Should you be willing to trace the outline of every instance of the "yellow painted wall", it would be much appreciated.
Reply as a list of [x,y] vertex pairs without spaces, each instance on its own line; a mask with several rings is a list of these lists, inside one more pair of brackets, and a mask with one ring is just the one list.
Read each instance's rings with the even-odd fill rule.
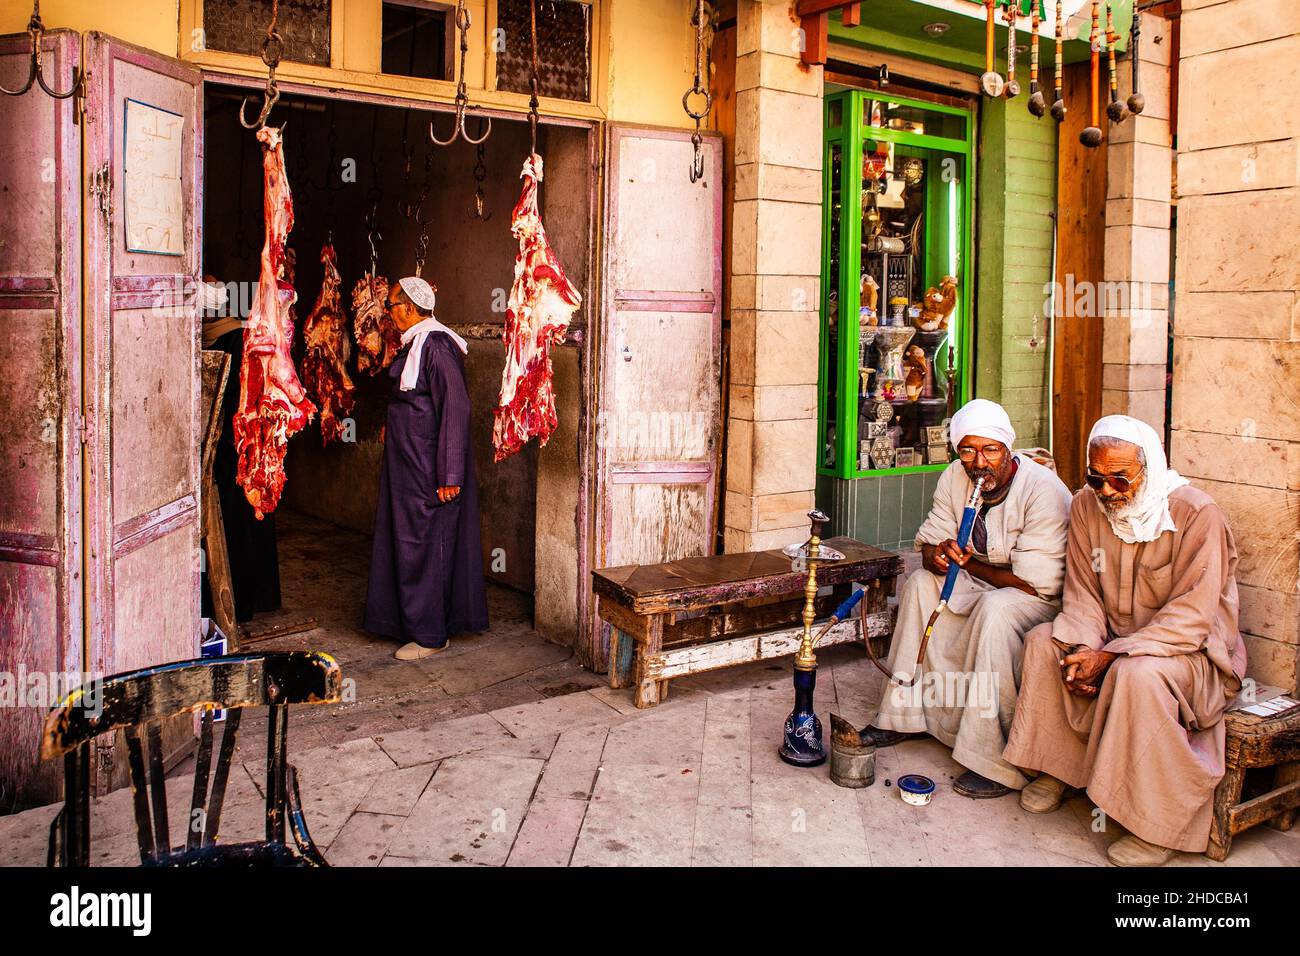
[[[693,83],[695,34],[690,22],[693,0],[597,0],[593,44],[593,84],[595,100],[592,106],[544,100],[542,111],[640,124],[691,127],[681,104],[682,93]],[[259,75],[265,70],[259,59],[196,50],[192,34],[199,21],[197,0],[43,0],[42,17],[47,27],[102,32],[171,56],[183,51],[183,58],[203,66]],[[378,76],[381,0],[335,0],[334,69],[313,68],[285,62],[279,71],[283,79],[322,85],[335,85],[374,92],[381,91],[449,101],[455,84]],[[527,96],[484,91],[493,58],[487,49],[488,25],[495,20],[495,0],[468,0],[474,20],[466,72],[472,98],[497,107],[525,109]],[[23,32],[31,12],[26,0],[4,0],[0,5],[0,33]]]
[[[174,56],[178,48],[177,36],[179,17],[178,0],[41,0],[41,17],[47,29],[68,28],[85,32],[99,31],[132,43]],[[31,3],[26,0],[1,0],[0,5],[0,34],[24,32],[31,15]]]
[[610,13],[608,72],[608,117],[616,121],[680,127],[693,126],[682,107],[681,96],[693,83],[695,34],[691,24],[693,0],[614,0],[606,6]]

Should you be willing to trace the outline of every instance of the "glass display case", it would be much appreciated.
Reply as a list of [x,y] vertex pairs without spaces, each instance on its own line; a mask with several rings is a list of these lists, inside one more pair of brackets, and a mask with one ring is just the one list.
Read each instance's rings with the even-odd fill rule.
[[819,471],[840,478],[941,469],[952,459],[945,422],[968,395],[967,367],[971,344],[973,284],[972,255],[974,116],[967,108],[890,96],[876,91],[846,91],[826,96],[823,264],[819,390]]

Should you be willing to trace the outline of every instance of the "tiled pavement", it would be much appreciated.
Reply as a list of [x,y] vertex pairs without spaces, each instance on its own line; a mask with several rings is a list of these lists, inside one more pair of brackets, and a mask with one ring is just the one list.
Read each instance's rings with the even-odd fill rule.
[[[669,702],[649,711],[635,711],[626,692],[596,687],[482,712],[434,717],[324,745],[290,731],[292,759],[300,771],[307,817],[314,838],[332,864],[352,866],[473,865],[1105,865],[1104,846],[1124,831],[1092,832],[1091,804],[1080,796],[1058,813],[1035,817],[1021,812],[1014,797],[975,802],[953,794],[950,782],[961,770],[937,741],[912,741],[878,752],[875,785],[863,790],[845,790],[830,783],[826,768],[789,768],[776,757],[781,724],[792,703],[788,661],[762,663],[674,682]],[[832,708],[859,723],[867,721],[880,688],[858,648],[842,646],[821,653],[817,702],[823,721]],[[260,733],[244,733],[221,833],[227,841],[256,838],[262,830]],[[129,789],[97,801],[92,816],[92,856],[99,865],[131,864],[135,857]],[[1300,833],[1258,828],[1238,838],[1227,864],[1215,864],[1200,855],[1179,854],[1172,865],[1300,865]],[[0,860],[11,865],[42,865],[52,806],[0,818]],[[941,784],[932,805],[916,809],[901,802],[891,781],[902,772],[925,772]],[[170,788],[171,824],[179,842],[188,797],[188,779]],[[329,724],[350,720],[344,708]]]

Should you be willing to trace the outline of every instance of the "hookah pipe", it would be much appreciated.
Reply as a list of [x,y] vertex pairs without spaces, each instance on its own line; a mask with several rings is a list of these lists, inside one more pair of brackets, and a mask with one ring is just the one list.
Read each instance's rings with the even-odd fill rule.
[[1107,16],[1107,26],[1106,39],[1108,51],[1109,89],[1110,98],[1106,110],[1109,119],[1116,124],[1122,122],[1128,114],[1123,104],[1119,103],[1115,45],[1119,35],[1114,30],[1113,4],[1108,1],[1106,10]]
[[1017,42],[1016,22],[1020,0],[1008,0],[1004,13],[1004,17],[1008,25],[1008,72],[1005,85],[1004,94],[1008,99],[1014,98],[1020,94],[1020,86],[1015,78],[1017,55]]
[[1028,110],[1033,116],[1040,118],[1046,113],[1045,97],[1039,87],[1039,66],[1040,16],[1040,0],[1031,0],[1032,8],[1031,48],[1030,65],[1030,96],[1028,102]]
[[1092,0],[1091,13],[1092,25],[1090,35],[1091,58],[1089,95],[1090,103],[1090,125],[1080,132],[1079,140],[1085,147],[1096,148],[1102,141],[1102,132],[1099,125],[1099,104],[1098,89],[1100,69],[1099,54],[1100,33],[1099,22],[1099,0]]
[[[872,664],[892,682],[908,688],[915,686],[921,675],[925,655],[934,627],[942,612],[948,606],[961,567],[950,561],[939,601],[927,622],[919,648],[912,678],[905,682],[892,673],[876,658],[866,634],[865,604],[863,610],[862,629],[868,655]],[[975,519],[982,504],[982,489],[980,481],[976,481],[963,512],[956,539],[957,546],[963,550],[968,544]],[[844,602],[817,636],[819,640],[832,626],[849,613],[865,592],[861,589]]]
[[1063,95],[1063,34],[1064,24],[1062,4],[1062,0],[1057,0],[1056,7],[1055,48],[1054,101],[1051,107],[1051,115],[1059,123],[1063,122],[1066,114],[1066,106]]
[[811,523],[811,533],[806,543],[785,548],[784,553],[794,558],[807,558],[808,574],[804,590],[803,635],[794,663],[793,679],[796,705],[784,724],[782,744],[778,751],[780,758],[788,764],[805,767],[817,766],[825,762],[827,755],[822,743],[822,726],[814,711],[813,700],[817,664],[813,649],[812,626],[816,616],[815,604],[817,592],[816,571],[819,562],[841,560],[845,555],[822,545],[821,538],[829,517],[820,511],[814,510],[807,513]]
[[1129,52],[1132,62],[1132,93],[1127,99],[1127,107],[1129,112],[1136,115],[1143,111],[1145,104],[1145,98],[1139,91],[1139,53],[1140,13],[1135,8],[1131,26],[1131,40]]
[[986,8],[986,71],[981,75],[980,82],[982,92],[989,97],[996,98],[1002,95],[1004,88],[1004,81],[1002,77],[995,69],[995,19],[994,10],[995,0],[983,0]]

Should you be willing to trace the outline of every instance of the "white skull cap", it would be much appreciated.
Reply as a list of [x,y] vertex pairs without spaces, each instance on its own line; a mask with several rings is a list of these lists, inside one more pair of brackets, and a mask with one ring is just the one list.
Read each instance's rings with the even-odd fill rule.
[[400,279],[398,284],[415,305],[428,312],[434,312],[436,297],[434,289],[428,282],[421,278],[412,276]]

